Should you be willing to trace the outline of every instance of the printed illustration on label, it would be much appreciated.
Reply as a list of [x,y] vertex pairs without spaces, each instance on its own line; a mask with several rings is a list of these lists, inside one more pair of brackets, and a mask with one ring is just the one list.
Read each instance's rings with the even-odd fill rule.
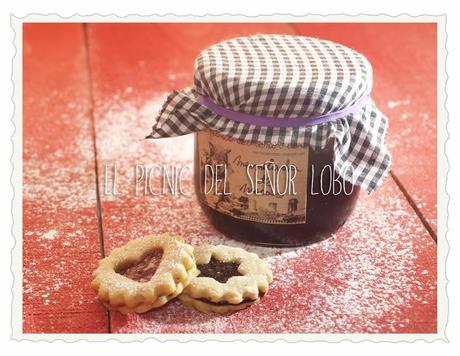
[[241,219],[270,224],[298,224],[306,222],[307,193],[308,163],[308,147],[290,147],[279,145],[268,145],[248,143],[231,139],[211,131],[202,131],[197,134],[199,159],[200,163],[200,191],[199,198],[210,207],[222,213]]

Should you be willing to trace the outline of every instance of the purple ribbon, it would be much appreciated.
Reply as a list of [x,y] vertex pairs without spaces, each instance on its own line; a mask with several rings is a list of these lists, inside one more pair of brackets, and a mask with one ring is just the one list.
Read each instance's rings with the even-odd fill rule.
[[293,127],[312,126],[329,122],[345,117],[356,112],[366,106],[370,99],[369,95],[361,98],[352,105],[341,110],[322,115],[302,118],[279,118],[260,116],[243,113],[231,110],[223,107],[215,103],[208,98],[200,95],[200,103],[216,114],[235,121],[242,123],[260,126],[271,127]]

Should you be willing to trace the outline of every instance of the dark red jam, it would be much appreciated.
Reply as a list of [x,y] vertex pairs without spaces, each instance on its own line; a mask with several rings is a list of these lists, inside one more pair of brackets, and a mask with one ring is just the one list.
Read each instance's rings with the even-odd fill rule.
[[138,282],[147,282],[151,280],[157,269],[160,263],[163,254],[163,250],[155,250],[145,255],[141,260],[137,262],[123,267],[117,270],[117,274],[118,273],[128,278]]
[[308,165],[306,222],[293,224],[272,224],[240,219],[218,211],[208,206],[201,187],[200,166],[197,141],[195,139],[195,157],[194,168],[195,190],[202,208],[215,228],[226,235],[233,238],[256,244],[275,246],[292,246],[307,245],[328,238],[344,224],[356,205],[360,188],[345,181],[334,172],[333,148],[332,143],[322,150],[309,150]]
[[223,262],[211,257],[210,261],[205,264],[196,264],[199,271],[198,277],[209,277],[214,279],[221,283],[226,283],[229,278],[236,276],[243,276],[238,270],[240,264],[235,262]]

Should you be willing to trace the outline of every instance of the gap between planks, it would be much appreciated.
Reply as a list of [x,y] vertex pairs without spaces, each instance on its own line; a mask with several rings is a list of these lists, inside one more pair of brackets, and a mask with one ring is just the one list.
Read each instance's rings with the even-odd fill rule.
[[[89,115],[90,115],[92,123],[93,144],[94,152],[95,172],[96,179],[95,183],[96,187],[97,211],[99,238],[101,256],[105,257],[104,236],[103,231],[101,202],[99,182],[98,160],[97,153],[96,130],[96,126],[94,114],[94,110],[95,104],[92,87],[93,86],[91,64],[91,56],[89,44],[89,36],[88,29],[90,25],[86,23],[82,23],[82,29],[84,36],[85,54],[89,79],[90,109]],[[402,183],[392,170],[389,175],[400,190],[409,204],[416,214],[427,231],[435,242],[437,242],[437,235],[416,204]],[[110,311],[107,309],[108,327],[108,333],[112,332]],[[287,24],[292,28],[297,35],[301,35],[294,23]]]
[[[434,241],[437,244],[437,233],[433,229],[430,224],[424,216],[422,212],[418,207],[416,203],[402,183],[393,171],[391,169],[389,175],[393,180],[397,186],[401,191],[403,195],[411,207],[412,208],[423,225]],[[297,28],[296,23],[289,23],[288,25],[292,28],[295,34],[302,36],[302,35]]]
[[[89,115],[91,119],[92,133],[94,156],[96,203],[96,208],[98,224],[98,233],[101,257],[105,258],[105,250],[103,228],[102,217],[102,213],[100,193],[99,180],[98,157],[97,153],[96,130],[95,116],[94,114],[95,102],[93,92],[93,86],[91,65],[90,56],[89,40],[88,27],[88,23],[82,23],[82,28],[84,40],[84,48],[85,58],[89,81],[88,88],[90,99],[90,104]],[[110,310],[106,307],[106,311],[108,326],[108,333],[112,333],[111,318]]]
[[407,190],[402,183],[397,177],[392,170],[389,174],[393,180],[401,191],[404,196],[428,232],[436,244],[437,242],[437,235],[436,233],[430,225],[419,208],[418,208],[416,203],[412,198]]
[[[92,89],[92,76],[90,62],[90,56],[89,43],[88,28],[89,24],[83,23],[84,38],[86,57],[90,83],[89,88],[91,103],[90,115],[92,120],[93,136],[93,142],[95,153],[96,184],[97,202],[97,212],[99,228],[99,238],[102,257],[106,256],[105,255],[103,234],[102,217],[99,182],[96,135],[94,112],[94,99]],[[389,175],[393,180],[401,191],[408,202],[433,240],[437,243],[437,234],[430,225],[417,205],[410,195],[408,191],[393,171],[391,171]],[[292,28],[297,35],[301,35],[294,23],[288,23],[288,26]]]
[[[99,179],[98,160],[96,132],[95,104],[95,100],[93,94],[93,84],[92,75],[90,43],[89,28],[92,24],[82,24],[82,29],[84,32],[84,40],[85,52],[89,78],[90,108],[89,114],[91,118],[92,122],[94,157],[96,174],[96,178],[97,210],[99,233],[100,251],[102,256],[105,256],[104,237],[102,218],[101,189]],[[435,242],[437,241],[436,233],[435,233],[410,195],[401,182],[393,172],[390,172],[390,176],[396,184],[398,188],[403,194],[406,200],[412,208],[428,232]],[[112,334],[112,323],[110,311],[107,310],[108,332]],[[298,35],[298,32],[294,24],[289,24],[294,30]]]

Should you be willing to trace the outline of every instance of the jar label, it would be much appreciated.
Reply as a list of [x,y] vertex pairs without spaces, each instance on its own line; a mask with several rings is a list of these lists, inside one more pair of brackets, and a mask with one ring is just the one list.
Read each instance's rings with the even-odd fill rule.
[[199,198],[211,208],[235,218],[270,224],[300,224],[306,222],[307,193],[308,163],[308,147],[289,147],[281,145],[266,145],[233,140],[213,131],[207,131],[197,132],[197,142],[199,159],[200,189]]

